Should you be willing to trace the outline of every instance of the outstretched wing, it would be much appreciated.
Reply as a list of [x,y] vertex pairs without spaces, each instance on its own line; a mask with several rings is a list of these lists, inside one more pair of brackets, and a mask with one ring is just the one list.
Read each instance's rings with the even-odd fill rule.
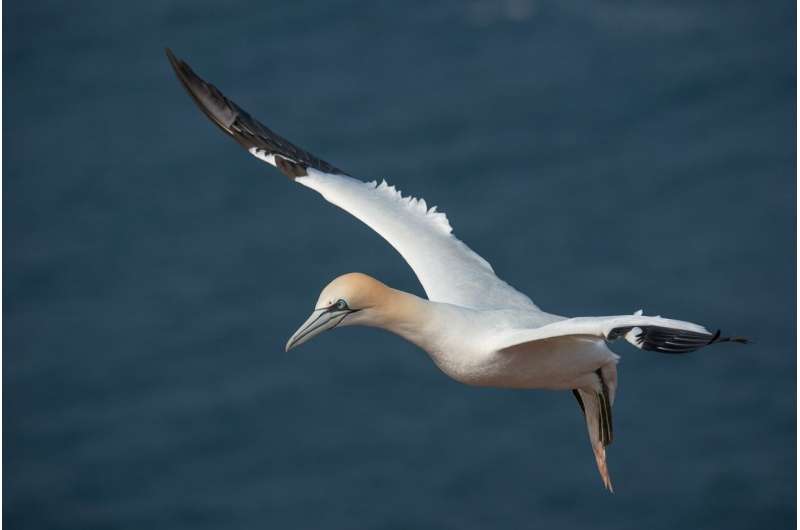
[[689,322],[664,318],[657,316],[643,316],[640,311],[633,315],[598,317],[581,317],[562,320],[534,329],[514,331],[501,338],[492,348],[496,351],[503,351],[527,343],[568,336],[586,336],[611,341],[622,338],[640,349],[672,354],[688,353],[708,345],[720,342],[735,342],[746,343],[747,339],[739,337],[722,337],[719,330],[712,333],[702,326]]
[[428,207],[425,200],[404,196],[395,187],[382,182],[364,182],[351,177],[330,164],[297,147],[261,124],[209,83],[197,76],[190,67],[167,50],[167,55],[180,81],[203,112],[220,128],[256,157],[276,167],[291,179],[318,192],[328,201],[343,209],[366,224],[391,244],[411,266],[430,300],[474,308],[514,308],[539,310],[530,299],[497,277],[489,263],[452,235],[452,229],[445,214]]

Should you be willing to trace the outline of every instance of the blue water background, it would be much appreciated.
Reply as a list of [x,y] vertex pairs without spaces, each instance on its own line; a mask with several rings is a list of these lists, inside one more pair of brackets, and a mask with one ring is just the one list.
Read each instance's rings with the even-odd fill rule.
[[[489,0],[426,2],[33,1],[5,3],[3,69],[4,314],[3,517],[8,529],[425,528],[735,529],[795,527],[795,192],[795,4],[791,2],[657,2]],[[645,312],[686,319],[756,339],[752,346],[722,345],[677,359],[615,345],[622,358],[609,463],[618,493],[609,496],[600,485],[578,407],[569,393],[472,389],[448,380],[417,348],[379,330],[340,329],[287,354],[282,346],[313,306],[320,288],[341,272],[364,271],[395,287],[422,294],[411,271],[389,246],[367,228],[240,150],[200,114],[178,85],[162,52],[168,45],[254,115],[304,148],[360,177],[385,179],[447,211],[456,234],[491,262],[500,275],[549,311],[570,316]]]

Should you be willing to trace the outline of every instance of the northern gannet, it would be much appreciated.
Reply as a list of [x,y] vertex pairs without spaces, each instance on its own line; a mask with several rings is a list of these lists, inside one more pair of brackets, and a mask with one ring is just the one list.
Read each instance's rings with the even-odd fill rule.
[[213,86],[196,75],[188,65],[165,50],[177,77],[205,115],[259,160],[276,167],[290,179],[317,192],[373,229],[397,250],[414,271],[428,298],[424,299],[390,287],[363,273],[350,273],[337,277],[323,289],[311,314],[286,343],[287,351],[326,331],[341,326],[357,325],[379,327],[394,333],[424,349],[440,369],[455,380],[469,385],[532,389],[571,390],[583,414],[599,472],[606,489],[613,491],[604,450],[613,440],[612,408],[617,386],[617,356],[606,344],[621,338],[640,349],[675,354],[691,352],[717,342],[747,342],[741,337],[722,337],[719,331],[712,333],[696,323],[644,315],[640,309],[631,315],[568,318],[542,311],[532,300],[496,276],[490,264],[452,234],[452,228],[445,214],[427,206],[426,200],[403,195],[393,185],[358,180],[298,147],[265,127]]

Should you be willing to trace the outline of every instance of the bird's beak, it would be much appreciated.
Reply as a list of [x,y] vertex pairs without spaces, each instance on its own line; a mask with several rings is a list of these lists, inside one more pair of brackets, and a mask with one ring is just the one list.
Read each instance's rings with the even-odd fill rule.
[[343,310],[331,310],[328,308],[314,310],[310,316],[290,338],[287,343],[285,349],[287,352],[297,346],[309,340],[320,333],[327,330],[332,329],[341,323],[347,315],[353,311],[347,309]]

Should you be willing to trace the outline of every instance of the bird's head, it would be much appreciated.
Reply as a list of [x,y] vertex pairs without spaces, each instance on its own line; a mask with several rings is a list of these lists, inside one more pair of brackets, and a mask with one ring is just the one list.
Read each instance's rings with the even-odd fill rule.
[[314,310],[309,317],[291,337],[286,344],[287,351],[309,340],[324,331],[340,326],[354,325],[358,324],[371,325],[375,319],[377,310],[382,305],[390,290],[386,285],[368,275],[360,273],[349,273],[338,277],[328,284],[322,291],[318,299]]

